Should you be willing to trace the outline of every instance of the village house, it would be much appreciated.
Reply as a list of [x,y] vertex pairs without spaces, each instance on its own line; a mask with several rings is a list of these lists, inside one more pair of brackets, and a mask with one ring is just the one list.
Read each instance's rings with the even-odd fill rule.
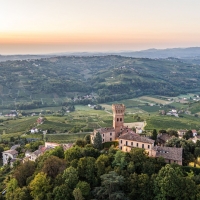
[[166,133],[159,133],[157,136],[157,140],[156,140],[159,146],[163,146],[167,143],[165,142],[169,142],[167,141],[172,137],[170,136]]
[[36,128],[32,128],[30,131],[32,134],[37,133],[38,133],[38,129]]
[[44,121],[44,117],[39,117],[37,120],[37,124],[42,124]]
[[185,134],[187,131],[188,130],[179,130],[177,131],[179,138],[182,138]]
[[38,157],[42,155],[47,151],[53,149],[58,146],[62,146],[64,150],[64,151],[72,147],[73,145],[72,143],[66,144],[62,144],[62,145],[57,143],[45,142],[45,145],[40,145],[38,149],[39,150],[37,150],[33,152],[28,151],[28,149],[25,153],[25,159],[24,157],[23,162],[27,161],[28,160],[32,161],[36,162],[35,161]]
[[143,131],[141,127],[136,127],[136,133],[141,134],[142,134]]
[[2,152],[3,165],[9,164],[9,163],[12,159],[17,158],[18,154],[18,153],[15,149],[11,150],[12,149],[5,151]]
[[197,131],[193,129],[192,131],[193,137],[197,136]]
[[166,115],[172,116],[179,117],[178,112],[177,114],[177,110],[173,109],[172,110],[167,112]]
[[155,157],[163,157],[165,160],[165,162],[170,164],[175,163],[179,165],[182,165],[182,155],[183,149],[181,148],[172,147],[168,147],[154,146],[152,149],[152,156]]

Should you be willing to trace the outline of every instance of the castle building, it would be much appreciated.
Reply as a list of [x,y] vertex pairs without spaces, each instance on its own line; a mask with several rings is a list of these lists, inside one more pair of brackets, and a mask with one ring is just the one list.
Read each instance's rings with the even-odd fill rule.
[[159,146],[161,147],[153,146],[155,141],[147,137],[142,136],[137,133],[136,133],[131,129],[126,126],[124,126],[124,120],[125,106],[122,104],[114,104],[112,105],[113,115],[113,127],[95,129],[91,135],[91,143],[93,143],[94,139],[94,138],[98,132],[101,134],[102,138],[102,143],[114,141],[118,140],[119,144],[119,149],[123,151],[123,152],[127,152],[131,151],[132,148],[143,148],[147,152],[149,156],[154,157],[160,157],[160,156],[164,158],[166,163],[176,163],[180,165],[182,165],[182,148],[164,147]]
[[129,132],[124,134],[123,133],[120,137],[119,135],[119,149],[120,149],[125,152],[127,152],[131,151],[132,148],[143,148],[147,152],[149,156],[152,156],[152,150],[154,146],[154,140],[150,139],[146,137],[141,136],[133,132]]
[[112,105],[113,115],[113,127],[115,130],[116,137],[118,137],[120,132],[122,132],[122,131],[124,127],[124,120],[125,106],[122,104],[114,104]]
[[124,120],[125,106],[122,104],[114,104],[112,105],[113,115],[113,127],[109,127],[103,128],[95,129],[91,135],[91,140],[92,144],[95,136],[98,131],[101,135],[102,137],[102,143],[113,141],[117,140],[119,136],[123,132],[125,128],[128,129],[127,127],[124,127]]
[[[143,142],[140,146],[140,141],[145,141],[145,144],[147,144],[147,148],[148,150],[148,146],[152,147],[152,145],[154,142],[154,141],[135,133],[131,129],[126,126],[124,126],[124,120],[125,108],[124,104],[114,104],[112,105],[113,115],[113,127],[95,129],[91,135],[91,140],[92,144],[95,136],[98,131],[101,134],[102,138],[102,143],[113,141],[120,139],[121,143],[120,142],[119,148],[124,151],[130,151],[130,146],[127,145],[127,147],[126,149],[124,146],[126,146],[125,144],[128,144],[128,140],[127,142],[126,139],[126,138],[130,138],[128,139],[127,140],[134,139],[141,140],[139,141],[138,142],[138,146],[136,147],[140,147],[143,148]],[[123,145],[123,147],[122,149],[122,145]],[[133,136],[134,134],[134,138]]]

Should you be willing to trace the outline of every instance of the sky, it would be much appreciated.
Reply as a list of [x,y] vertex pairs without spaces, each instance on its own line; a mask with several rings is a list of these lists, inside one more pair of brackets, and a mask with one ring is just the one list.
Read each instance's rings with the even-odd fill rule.
[[0,54],[41,54],[61,52],[81,52],[104,51],[133,51],[153,48],[164,49],[162,48],[189,47],[200,46],[200,1],[198,0],[0,0]]

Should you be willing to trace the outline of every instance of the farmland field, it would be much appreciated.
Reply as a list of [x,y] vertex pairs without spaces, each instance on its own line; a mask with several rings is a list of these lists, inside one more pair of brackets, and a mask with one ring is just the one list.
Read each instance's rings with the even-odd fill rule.
[[150,102],[162,104],[164,105],[165,104],[169,104],[169,101],[167,101],[160,99],[152,97],[147,96],[143,96],[138,99],[144,100]]
[[69,142],[74,142],[78,139],[83,139],[85,136],[86,135],[91,133],[77,133],[75,134],[50,134],[46,136],[47,140],[47,141],[52,142],[64,143]]
[[169,128],[177,130],[180,129],[189,129],[187,130],[195,129],[199,130],[200,128],[199,119],[197,118],[185,115],[184,116],[183,118],[181,117],[178,118],[173,116],[152,116],[146,119],[147,124],[145,128],[145,129],[149,130],[147,129],[167,129]]

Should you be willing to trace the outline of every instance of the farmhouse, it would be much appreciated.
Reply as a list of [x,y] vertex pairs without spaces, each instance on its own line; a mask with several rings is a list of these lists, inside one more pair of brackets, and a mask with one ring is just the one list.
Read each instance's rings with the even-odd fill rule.
[[182,138],[185,134],[187,131],[188,130],[179,130],[177,131],[178,133],[179,138]]

